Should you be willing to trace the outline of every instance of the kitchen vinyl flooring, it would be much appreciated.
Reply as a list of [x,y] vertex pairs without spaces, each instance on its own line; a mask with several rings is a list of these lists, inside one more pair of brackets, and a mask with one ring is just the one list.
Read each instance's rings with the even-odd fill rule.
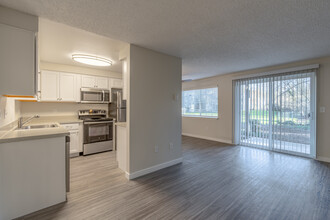
[[66,219],[70,220],[95,219],[242,219],[309,219],[330,219],[330,164],[308,159],[264,150],[238,146],[230,146],[226,144],[183,136],[182,140],[183,154],[183,163],[156,172],[131,181],[126,180],[123,172],[117,168],[114,152],[107,152],[84,157],[83,156],[71,159],[71,190],[68,196],[68,202],[51,207],[26,216],[20,219]]

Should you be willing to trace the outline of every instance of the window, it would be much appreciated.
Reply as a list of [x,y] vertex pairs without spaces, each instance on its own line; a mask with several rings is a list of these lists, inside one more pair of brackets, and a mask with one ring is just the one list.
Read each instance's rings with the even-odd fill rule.
[[197,90],[193,90],[183,91],[182,96],[182,116],[204,117],[212,117],[217,118],[218,116],[218,88],[216,87],[214,88],[210,88]]

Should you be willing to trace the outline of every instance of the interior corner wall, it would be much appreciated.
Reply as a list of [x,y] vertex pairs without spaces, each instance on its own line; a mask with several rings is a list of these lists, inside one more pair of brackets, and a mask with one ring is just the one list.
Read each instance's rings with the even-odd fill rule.
[[[239,72],[198,80],[183,83],[182,87],[185,90],[199,88],[203,87],[203,85],[218,85],[218,97],[219,119],[203,118],[182,117],[182,133],[188,135],[223,142],[232,143],[234,137],[233,130],[233,107],[232,103],[233,99],[232,88],[232,81],[239,76],[255,74],[276,70],[308,65],[315,64],[320,64],[320,69],[317,75],[317,148],[317,157],[321,160],[330,161],[330,137],[328,133],[330,129],[330,101],[329,97],[330,91],[330,57],[326,57],[324,58],[314,59],[297,62],[265,68]],[[319,110],[320,106],[326,107],[327,111],[324,113],[320,113]]]
[[[129,135],[129,172],[132,173],[178,159],[182,157],[181,140],[181,88],[182,66],[181,58],[174,57],[137,46],[131,44],[130,51],[129,97],[128,110],[129,117],[128,121]],[[173,149],[169,148],[169,143],[173,143]],[[155,152],[155,146],[158,146],[158,152]]]

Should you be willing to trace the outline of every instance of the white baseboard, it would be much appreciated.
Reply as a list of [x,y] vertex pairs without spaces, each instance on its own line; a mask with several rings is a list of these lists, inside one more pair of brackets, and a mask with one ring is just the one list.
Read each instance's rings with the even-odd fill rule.
[[170,161],[160,164],[154,166],[141,170],[137,171],[133,173],[130,173],[126,172],[125,177],[130,180],[154,172],[164,168],[172,166],[177,164],[182,163],[183,159],[182,157],[171,161]]
[[209,137],[198,135],[187,133],[182,133],[182,135],[192,137],[203,139],[208,140],[219,142],[223,143],[232,144],[233,144],[232,141],[232,140],[215,138]]
[[317,156],[316,160],[324,162],[326,162],[330,163],[330,158],[327,157]]

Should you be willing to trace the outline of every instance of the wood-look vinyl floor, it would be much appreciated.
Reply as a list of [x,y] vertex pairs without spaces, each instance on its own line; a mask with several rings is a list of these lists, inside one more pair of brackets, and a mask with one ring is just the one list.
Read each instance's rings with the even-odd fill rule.
[[114,152],[109,152],[71,159],[71,191],[68,195],[68,202],[48,208],[24,217],[24,219],[94,219],[229,219],[320,219],[330,219],[330,164],[318,162],[314,160],[246,147],[234,146],[229,146],[225,144],[183,136],[182,143],[184,160],[182,164],[170,167],[131,181],[126,180],[123,172],[117,168]]

